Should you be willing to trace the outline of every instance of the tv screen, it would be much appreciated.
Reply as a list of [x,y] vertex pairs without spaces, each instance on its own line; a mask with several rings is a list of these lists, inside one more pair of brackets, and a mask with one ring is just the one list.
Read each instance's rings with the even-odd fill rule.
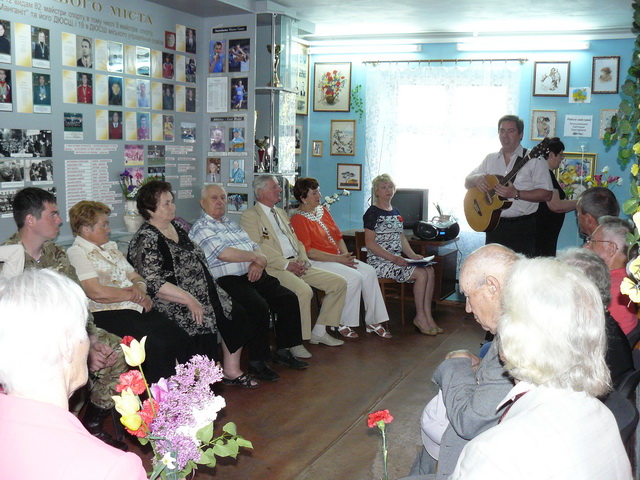
[[424,220],[428,220],[428,189],[397,189],[392,200],[392,205],[398,209],[403,219],[404,229],[413,229],[418,222]]

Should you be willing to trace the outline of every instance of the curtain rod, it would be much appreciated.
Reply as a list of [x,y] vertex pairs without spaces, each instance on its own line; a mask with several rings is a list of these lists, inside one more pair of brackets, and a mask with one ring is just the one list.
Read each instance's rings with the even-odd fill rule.
[[410,60],[386,60],[364,61],[361,63],[366,64],[373,64],[374,66],[381,63],[426,63],[429,65],[432,63],[459,63],[470,62],[468,63],[477,62],[518,62],[522,65],[529,60],[526,58],[490,58],[480,59],[472,58],[470,59],[432,59]]

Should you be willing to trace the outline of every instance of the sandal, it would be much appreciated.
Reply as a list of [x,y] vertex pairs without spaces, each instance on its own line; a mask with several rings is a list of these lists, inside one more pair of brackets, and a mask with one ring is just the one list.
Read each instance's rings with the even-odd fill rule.
[[385,328],[382,324],[378,324],[376,325],[366,326],[366,332],[369,333],[375,333],[379,336],[383,338],[392,338],[392,334],[387,330]]
[[232,385],[239,386],[244,388],[253,389],[258,387],[260,383],[250,375],[246,373],[242,374],[234,379],[230,379],[226,377],[221,378],[224,385]]
[[351,327],[347,326],[344,326],[340,325],[342,326],[337,327],[337,331],[344,337],[349,338],[358,338],[359,336]]

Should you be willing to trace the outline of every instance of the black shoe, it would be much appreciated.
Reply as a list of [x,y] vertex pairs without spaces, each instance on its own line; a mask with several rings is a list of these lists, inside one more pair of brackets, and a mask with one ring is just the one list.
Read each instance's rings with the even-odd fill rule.
[[300,370],[308,368],[308,363],[305,362],[298,359],[288,350],[287,350],[282,353],[278,352],[274,355],[273,363],[286,366],[290,368]]
[[248,373],[252,376],[261,380],[270,381],[276,381],[281,377],[264,362],[264,361],[257,364],[255,363],[250,364],[248,369]]

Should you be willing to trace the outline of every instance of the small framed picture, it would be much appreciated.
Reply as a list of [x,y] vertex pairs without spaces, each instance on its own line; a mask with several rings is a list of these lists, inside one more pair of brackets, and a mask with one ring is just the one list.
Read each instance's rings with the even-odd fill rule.
[[319,140],[313,140],[312,143],[312,157],[321,157],[323,154],[323,141]]
[[593,174],[596,170],[597,153],[568,152],[564,151],[564,160],[559,168],[554,171],[556,177],[560,186],[564,191],[568,200],[577,199],[580,194],[589,186],[585,184],[585,178]]
[[607,129],[611,127],[611,123],[612,117],[618,113],[618,109],[602,109],[600,112],[599,138],[603,140]]
[[556,110],[532,110],[531,131],[531,140],[541,140],[548,137],[549,138],[555,137],[556,128],[557,112]]
[[569,96],[570,61],[564,61],[562,62],[534,62],[533,96]]
[[331,145],[330,149],[331,155],[355,156],[355,130],[356,120],[331,120]]
[[360,191],[362,188],[362,165],[358,164],[339,164],[337,166],[337,189],[339,190],[343,189]]
[[620,56],[610,56],[606,57],[593,57],[592,78],[592,94],[617,94],[619,90]]
[[314,63],[314,111],[350,112],[351,69],[351,62],[343,63]]
[[303,124],[297,124],[295,128],[295,154],[297,155],[302,153],[303,128]]

